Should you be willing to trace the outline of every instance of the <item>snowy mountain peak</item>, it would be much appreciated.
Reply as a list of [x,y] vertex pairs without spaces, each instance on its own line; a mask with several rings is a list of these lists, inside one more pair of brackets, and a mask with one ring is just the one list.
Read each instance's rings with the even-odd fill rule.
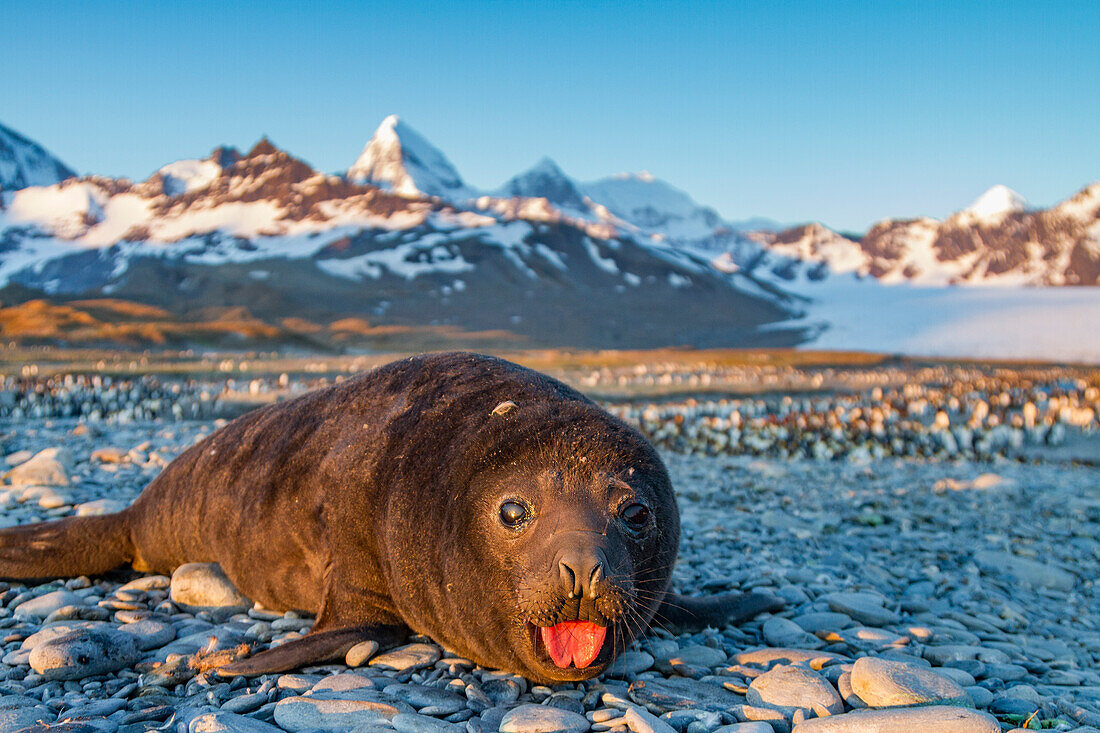
[[31,186],[49,186],[69,178],[76,176],[75,172],[40,145],[9,128],[0,124],[0,189],[16,190]]
[[508,180],[499,190],[498,194],[505,197],[542,198],[555,205],[576,210],[586,210],[584,196],[575,183],[552,159],[544,156],[532,167]]
[[646,230],[656,231],[671,239],[701,239],[710,237],[723,222],[714,210],[701,206],[683,191],[656,177],[647,171],[635,173],[621,173],[583,185],[584,191],[590,200],[599,202],[620,219]]
[[258,141],[245,157],[251,159],[268,155],[275,155],[281,152],[271,141],[266,135]]
[[984,221],[1002,218],[1005,214],[1026,210],[1028,206],[1026,199],[1016,192],[1006,186],[998,184],[991,187],[980,196],[968,207],[961,212],[975,219]]
[[436,196],[453,199],[466,199],[473,195],[444,153],[434,146],[396,115],[390,115],[383,120],[359,157],[347,172],[348,179],[357,183],[371,183],[404,196]]
[[220,146],[211,153],[208,159],[223,168],[229,167],[239,161],[244,157],[237,148],[229,146]]

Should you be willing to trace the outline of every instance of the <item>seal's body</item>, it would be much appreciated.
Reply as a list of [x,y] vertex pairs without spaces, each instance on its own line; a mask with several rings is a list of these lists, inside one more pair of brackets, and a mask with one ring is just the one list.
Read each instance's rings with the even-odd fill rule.
[[538,680],[577,680],[602,672],[619,648],[654,621],[718,623],[772,608],[773,598],[757,595],[688,599],[667,592],[679,538],[679,516],[667,472],[653,448],[641,435],[568,386],[543,375],[496,358],[456,352],[407,358],[291,401],[268,406],[237,419],[178,456],[124,512],[0,530],[0,577],[20,579],[61,577],[106,571],[129,562],[137,570],[167,573],[186,562],[218,562],[239,590],[268,608],[317,614],[311,634],[223,669],[227,673],[254,674],[284,670],[333,658],[360,640],[375,639],[386,645],[398,643],[412,628],[483,664],[510,669]]

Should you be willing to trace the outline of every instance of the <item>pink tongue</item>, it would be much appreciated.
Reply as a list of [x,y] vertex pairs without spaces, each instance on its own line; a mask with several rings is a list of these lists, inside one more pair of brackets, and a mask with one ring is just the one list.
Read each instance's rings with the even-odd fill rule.
[[553,627],[540,627],[540,636],[555,664],[561,668],[567,668],[571,662],[578,668],[584,668],[591,664],[600,653],[607,629],[591,622],[581,621],[561,622]]

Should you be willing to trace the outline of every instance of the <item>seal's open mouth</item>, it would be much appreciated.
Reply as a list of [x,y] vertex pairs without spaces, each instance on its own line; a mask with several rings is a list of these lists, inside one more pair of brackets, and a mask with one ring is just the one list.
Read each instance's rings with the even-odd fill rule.
[[539,627],[540,638],[554,663],[560,668],[568,668],[571,664],[579,669],[589,666],[598,656],[602,648],[608,627],[585,621],[566,621],[551,627]]

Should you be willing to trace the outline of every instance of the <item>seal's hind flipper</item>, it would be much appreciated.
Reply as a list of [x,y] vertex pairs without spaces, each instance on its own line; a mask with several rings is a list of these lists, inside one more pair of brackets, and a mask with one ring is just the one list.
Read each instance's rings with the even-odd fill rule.
[[784,606],[784,601],[774,596],[761,593],[728,593],[699,597],[690,597],[669,593],[658,610],[654,620],[657,625],[681,629],[697,629],[709,626],[720,628],[729,624],[736,624],[747,620],[761,613],[779,610]]
[[305,666],[321,664],[342,660],[350,648],[361,642],[371,640],[377,641],[381,648],[396,646],[410,634],[407,627],[395,625],[370,625],[358,627],[312,632],[303,637],[266,650],[248,658],[218,668],[217,673],[222,676],[255,676],[264,674],[285,672]]
[[131,561],[135,554],[130,535],[126,512],[116,514],[88,517],[71,517],[60,520],[6,528],[0,531],[0,578],[8,580],[45,580],[99,574],[115,569]]

